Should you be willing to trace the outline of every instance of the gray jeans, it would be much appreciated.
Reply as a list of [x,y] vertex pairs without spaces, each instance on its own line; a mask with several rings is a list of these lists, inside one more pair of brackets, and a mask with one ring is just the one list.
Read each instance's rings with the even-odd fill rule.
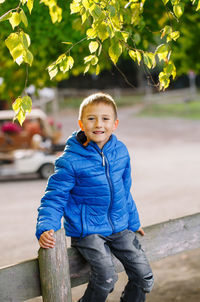
[[153,274],[145,254],[134,232],[126,230],[106,237],[98,234],[94,234],[81,238],[72,238],[72,246],[76,247],[86,260],[87,260],[91,267],[91,273],[88,286],[83,296],[80,301],[83,302],[105,302],[108,295],[114,288],[114,285],[118,278],[113,264],[112,255],[113,254],[118,258],[123,265],[128,276],[129,280],[125,288],[120,301],[127,302],[141,302],[145,301],[145,293],[150,292],[153,286],[154,281]]

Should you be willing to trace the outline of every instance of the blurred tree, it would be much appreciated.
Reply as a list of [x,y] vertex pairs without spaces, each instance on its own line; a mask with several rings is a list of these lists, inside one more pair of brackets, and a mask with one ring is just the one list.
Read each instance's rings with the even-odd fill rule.
[[191,69],[190,63],[194,61],[192,68],[196,71],[200,70],[196,59],[186,60],[187,54],[194,45],[196,50],[191,53],[193,57],[197,58],[197,35],[193,27],[197,28],[199,14],[194,11],[200,9],[200,0],[162,0],[158,1],[142,0],[73,0],[69,1],[57,0],[17,0],[0,0],[1,16],[1,28],[0,37],[2,42],[0,49],[1,60],[0,67],[0,76],[5,80],[0,87],[1,96],[5,98],[9,96],[13,101],[16,96],[20,95],[14,103],[14,109],[21,123],[25,117],[25,113],[31,110],[31,99],[27,96],[22,97],[24,89],[29,84],[33,84],[37,87],[52,86],[62,79],[67,78],[71,74],[76,75],[87,72],[99,74],[100,71],[117,63],[121,55],[130,58],[139,64],[142,62],[147,69],[154,69],[157,65],[159,69],[159,88],[164,89],[168,87],[170,80],[176,76],[175,60],[181,73]]

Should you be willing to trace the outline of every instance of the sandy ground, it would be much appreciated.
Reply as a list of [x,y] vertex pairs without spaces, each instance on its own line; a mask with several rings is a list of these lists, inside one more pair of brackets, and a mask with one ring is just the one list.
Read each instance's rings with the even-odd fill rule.
[[[200,121],[191,121],[173,118],[139,118],[134,115],[137,109],[133,107],[120,109],[119,114],[120,123],[116,135],[127,144],[131,156],[133,179],[132,191],[140,213],[141,221],[144,226],[195,213],[200,211],[200,179],[199,175],[200,159],[200,146],[199,142],[200,132]],[[1,180],[0,211],[1,215],[0,224],[0,266],[10,265],[37,256],[38,245],[34,236],[37,211],[36,211],[47,182],[40,180],[27,178],[18,180]],[[152,265],[156,281],[153,291],[147,298],[147,302],[170,302],[174,301],[189,302],[196,302],[200,300],[200,249],[167,258]],[[76,119],[78,111],[70,110],[60,113],[59,120],[63,125],[63,140],[68,137],[77,126]],[[126,276],[122,273],[113,293],[108,298],[108,302],[118,302],[121,290],[126,282]],[[74,302],[82,295],[85,285],[73,290],[73,298]],[[29,300],[30,302],[40,302],[41,298]]]

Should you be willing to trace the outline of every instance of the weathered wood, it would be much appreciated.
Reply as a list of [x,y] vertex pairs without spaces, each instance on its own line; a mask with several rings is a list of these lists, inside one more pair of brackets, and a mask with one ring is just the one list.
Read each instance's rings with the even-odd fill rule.
[[[145,249],[148,257],[150,261],[156,261],[168,256],[192,249],[200,248],[200,213],[197,214],[177,219],[172,220],[145,228],[146,237],[140,237],[140,241]],[[39,278],[38,259],[34,259],[12,266],[0,269],[0,301],[5,302],[18,302],[27,300],[41,295],[40,283]],[[67,248],[68,253],[70,270],[71,284],[71,288],[87,282],[89,275],[89,266],[74,248]],[[123,268],[115,258],[116,269],[119,273]],[[59,241],[58,236],[60,236],[62,232],[59,231],[55,233],[57,244]],[[46,275],[54,275],[54,280],[56,270],[52,273],[46,271]],[[54,252],[53,257],[57,257],[55,251]],[[62,253],[67,256],[66,250]],[[57,298],[54,302],[60,301]],[[43,274],[43,269],[40,273]],[[57,280],[55,280],[55,284],[56,285]],[[61,269],[61,273],[63,268],[62,269],[63,263]]]
[[65,236],[64,229],[63,229],[56,233],[56,246],[52,249],[44,249],[40,248],[38,255],[40,275],[41,285],[42,294],[44,302],[71,302],[71,286],[69,268],[69,262],[68,257],[66,240]]
[[41,296],[40,279],[39,270],[38,259],[33,259],[11,266],[5,267],[0,269],[0,302],[12,302],[25,301],[34,297]]

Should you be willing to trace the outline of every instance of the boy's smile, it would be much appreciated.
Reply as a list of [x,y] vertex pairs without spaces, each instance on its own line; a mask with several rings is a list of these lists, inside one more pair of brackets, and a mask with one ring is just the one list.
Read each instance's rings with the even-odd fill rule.
[[87,142],[93,141],[98,145],[101,150],[105,144],[109,139],[114,130],[116,129],[118,124],[118,120],[115,119],[114,111],[111,105],[108,105],[103,103],[99,103],[97,104],[88,105],[88,106],[84,108],[82,119],[83,120],[79,120],[79,124],[80,128],[84,131],[87,138]]

